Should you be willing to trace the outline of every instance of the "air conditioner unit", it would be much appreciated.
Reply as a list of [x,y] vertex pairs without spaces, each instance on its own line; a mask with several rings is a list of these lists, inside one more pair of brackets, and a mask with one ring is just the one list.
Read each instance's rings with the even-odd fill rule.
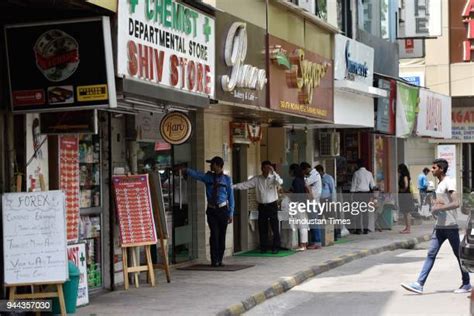
[[340,154],[340,134],[337,132],[320,132],[320,156],[323,157],[332,157],[339,156]]

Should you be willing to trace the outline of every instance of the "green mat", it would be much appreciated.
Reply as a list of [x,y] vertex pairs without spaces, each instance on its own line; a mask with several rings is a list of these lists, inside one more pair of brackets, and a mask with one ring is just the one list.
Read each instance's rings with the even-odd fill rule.
[[252,251],[248,251],[236,254],[233,256],[253,257],[284,257],[292,255],[296,253],[294,250],[281,250],[276,254],[272,254],[270,250],[265,253],[260,253],[260,250],[250,250]]
[[341,244],[349,242],[351,240],[349,240],[345,238],[340,238],[342,239],[337,239],[339,240],[335,241],[335,244]]

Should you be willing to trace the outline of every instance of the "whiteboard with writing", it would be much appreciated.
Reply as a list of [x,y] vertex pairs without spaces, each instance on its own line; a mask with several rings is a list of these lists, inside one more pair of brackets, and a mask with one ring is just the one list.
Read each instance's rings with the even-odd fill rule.
[[50,191],[48,192],[8,193],[3,195],[2,199],[3,211],[3,232],[5,284],[10,285],[55,282],[61,283],[67,280],[68,276],[65,212],[64,206],[65,202],[64,193],[60,191]]

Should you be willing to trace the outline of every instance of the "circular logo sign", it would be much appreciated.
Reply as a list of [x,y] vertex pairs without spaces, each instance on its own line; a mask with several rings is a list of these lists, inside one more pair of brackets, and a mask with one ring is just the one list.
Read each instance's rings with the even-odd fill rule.
[[176,145],[182,144],[188,140],[191,136],[192,128],[191,122],[187,115],[181,112],[174,111],[169,113],[164,116],[160,124],[160,131],[161,135],[165,141],[171,144]]
[[53,29],[42,34],[38,39],[34,47],[36,62],[39,69],[47,79],[53,82],[60,82],[70,77],[76,71],[79,64],[79,46],[76,40],[68,34],[58,29]]

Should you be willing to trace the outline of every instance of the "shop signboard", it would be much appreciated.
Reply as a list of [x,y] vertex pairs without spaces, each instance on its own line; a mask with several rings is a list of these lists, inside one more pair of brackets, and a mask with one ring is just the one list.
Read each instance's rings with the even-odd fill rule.
[[474,0],[457,0],[457,1],[448,1],[449,9],[446,10],[449,12],[449,53],[450,63],[474,62]]
[[109,17],[29,24],[11,25],[5,28],[11,97],[12,112],[24,112],[31,111],[38,112],[72,110],[97,108],[116,107],[115,85]]
[[395,134],[395,114],[396,100],[395,96],[396,90],[396,84],[394,80],[377,79],[378,88],[386,90],[388,93],[388,97],[382,97],[376,99],[377,108],[376,119],[376,130],[383,133],[388,134]]
[[68,260],[73,262],[78,268],[80,273],[76,307],[79,306],[87,305],[89,302],[88,284],[87,271],[86,248],[85,243],[74,244],[68,245],[67,250]]
[[176,0],[156,1],[118,1],[117,67],[117,73],[119,77],[127,78],[153,85],[158,85],[188,93],[204,96],[214,97],[215,73],[215,27],[214,18]]
[[266,66],[265,43],[266,33],[264,29],[223,12],[216,12],[216,32],[219,45],[216,46],[216,98],[227,102],[260,106],[266,106],[266,87],[267,79]]
[[80,181],[79,158],[79,140],[77,136],[73,135],[61,135],[59,138],[59,157],[60,189],[65,193],[66,199],[65,203],[66,211],[67,237],[67,242],[77,242],[79,237],[80,195]]
[[425,56],[424,48],[424,39],[418,39],[409,38],[405,39],[402,39],[398,40],[399,52],[399,58],[402,59],[417,58],[421,58]]
[[365,86],[371,87],[373,84],[374,58],[374,49],[371,47],[359,42],[339,34],[335,35],[335,72],[334,76],[336,80],[348,80],[363,84]]
[[427,89],[420,89],[419,94],[419,99],[416,134],[418,136],[424,136],[436,138],[450,139],[451,137],[452,124],[451,115],[451,97],[443,95],[430,91]]
[[465,107],[461,108],[457,107],[452,109],[452,138],[454,139],[461,140],[467,143],[474,143],[474,107]]
[[456,167],[457,169],[456,162],[457,158],[456,157],[456,145],[452,144],[445,144],[441,145],[437,145],[437,154],[435,158],[440,158],[445,159],[448,163],[448,170],[446,174],[454,183],[456,187],[456,176],[457,172]]
[[402,83],[397,83],[397,87],[396,114],[396,136],[400,138],[405,138],[409,137],[413,135],[416,122],[417,118],[417,111],[419,88],[406,85]]
[[442,0],[427,0],[405,1],[399,0],[400,4],[400,14],[397,20],[397,38],[430,38],[442,36],[442,17],[441,13],[442,9]]
[[156,244],[157,238],[153,214],[148,175],[121,176],[113,176],[112,180],[118,221],[120,234],[120,243],[121,247]]
[[3,230],[4,281],[6,285],[29,284],[62,283],[68,279],[68,269],[64,198],[64,193],[60,191],[46,191],[42,192],[7,193],[2,196]]
[[175,145],[179,145],[184,143],[191,137],[192,131],[192,126],[191,122],[189,118],[185,113],[177,111],[173,111],[166,114],[162,119],[160,123],[160,132],[163,139],[170,144]]
[[423,87],[425,84],[424,79],[424,72],[411,72],[405,73],[405,72],[400,74],[400,78],[404,79],[405,80],[409,83],[413,85]]
[[271,109],[284,112],[318,119],[322,121],[332,122],[334,117],[334,86],[333,61],[329,59],[285,41],[270,35],[269,38],[269,55],[270,59],[269,74],[269,94],[270,98],[269,103]]

